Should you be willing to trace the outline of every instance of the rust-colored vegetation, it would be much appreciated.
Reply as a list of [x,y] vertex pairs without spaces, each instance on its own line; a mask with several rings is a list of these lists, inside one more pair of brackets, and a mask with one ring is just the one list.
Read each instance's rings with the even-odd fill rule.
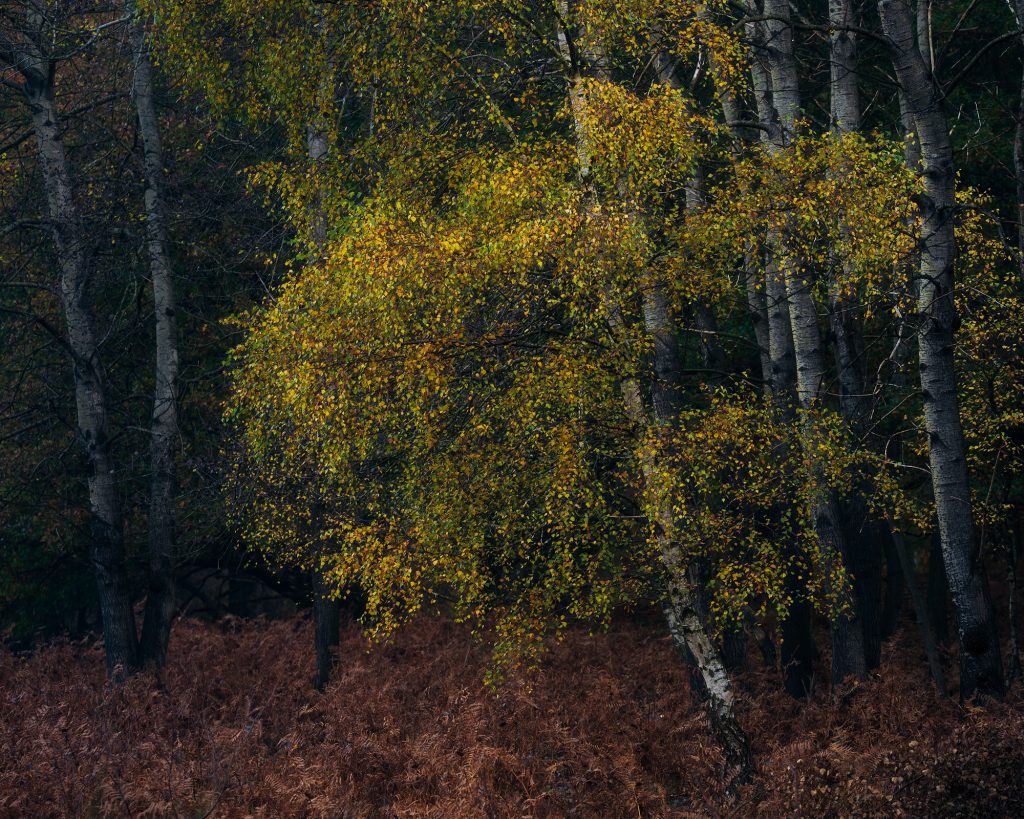
[[1024,705],[1018,687],[1006,702],[980,710],[935,696],[911,625],[887,646],[881,673],[865,684],[833,695],[822,688],[809,705],[782,694],[775,673],[751,670],[738,678],[741,720],[751,735],[758,773],[731,801],[722,794],[720,755],[689,692],[688,672],[656,625],[626,619],[596,637],[572,629],[533,676],[512,679],[495,693],[482,686],[487,657],[462,628],[441,619],[422,618],[383,647],[370,648],[354,625],[343,631],[340,669],[324,694],[314,693],[310,624],[303,618],[287,621],[179,622],[162,686],[143,674],[119,686],[107,685],[100,648],[62,642],[25,657],[0,653],[0,815],[299,816],[844,816],[851,815],[1024,816]]

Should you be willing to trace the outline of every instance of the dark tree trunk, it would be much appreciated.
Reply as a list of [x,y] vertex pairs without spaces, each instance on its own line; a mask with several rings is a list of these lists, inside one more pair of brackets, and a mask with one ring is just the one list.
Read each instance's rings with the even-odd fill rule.
[[[317,669],[315,683],[316,690],[322,690],[329,680],[335,660],[334,651],[340,640],[339,626],[340,603],[337,597],[332,594],[321,570],[314,569],[312,577],[315,650]],[[318,189],[314,199],[309,240],[313,258],[322,259],[326,248],[328,237],[328,227],[322,189]],[[328,159],[329,147],[326,125],[319,116],[307,127],[307,150],[310,161],[322,170]],[[333,93],[332,77],[326,76],[321,81],[320,94],[327,95]],[[326,25],[321,18],[320,25]]]
[[1007,532],[1009,539],[1007,555],[1008,612],[1010,652],[1006,673],[1007,686],[1011,685],[1021,674],[1021,661],[1018,621],[1017,587],[1018,587],[1017,572],[1020,555],[1016,526],[1010,525]]
[[[1024,66],[1022,66],[1021,86],[1019,93],[1017,114],[1013,150],[1013,157],[1017,199],[1017,236],[1018,262],[1021,273],[1021,280],[1024,284]],[[1013,7],[1015,14],[1015,21],[1017,28],[1021,29],[1024,18],[1024,0],[1016,0]],[[1020,37],[1020,46],[1024,51],[1024,32]]]
[[891,537],[883,539],[883,546],[886,565],[885,592],[881,618],[880,632],[882,640],[888,640],[895,634],[901,618],[904,595],[904,576],[902,566]]
[[153,95],[152,68],[143,20],[135,13],[134,3],[129,1],[124,9],[131,18],[130,33],[134,65],[133,93],[144,154],[146,225],[146,249],[154,299],[156,354],[154,402],[151,426],[151,486],[148,528],[150,560],[149,588],[140,644],[142,661],[162,668],[165,663],[175,603],[174,577],[175,565],[175,518],[174,509],[176,490],[175,447],[177,432],[178,355],[174,283],[168,248],[163,149]]
[[340,642],[340,605],[337,599],[331,597],[330,590],[324,582],[321,573],[315,572],[314,576],[313,601],[316,672],[314,683],[316,689],[321,692],[329,682],[336,659],[336,649]]
[[1017,206],[1016,210],[1018,262],[1021,273],[1021,279],[1024,283],[1024,71],[1022,72],[1020,97],[1018,103],[1017,120],[1015,130],[1013,152],[1013,159],[1016,184]]
[[856,493],[846,503],[844,513],[844,530],[848,551],[848,567],[852,576],[854,597],[861,623],[864,660],[868,670],[880,666],[881,652],[882,585],[881,580],[882,526],[870,517],[862,495]]
[[939,654],[934,630],[929,620],[928,608],[921,592],[910,553],[900,532],[891,529],[893,548],[901,564],[910,594],[917,621],[924,645],[929,666],[934,683],[940,695],[944,697],[947,695],[946,681]]

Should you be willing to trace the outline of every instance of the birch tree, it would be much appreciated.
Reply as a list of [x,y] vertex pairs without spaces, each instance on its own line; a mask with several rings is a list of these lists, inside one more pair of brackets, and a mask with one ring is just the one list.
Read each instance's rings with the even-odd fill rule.
[[920,197],[920,274],[916,283],[918,316],[918,352],[925,425],[929,442],[929,463],[944,564],[955,609],[960,650],[961,698],[968,698],[975,694],[1001,695],[1004,689],[1002,663],[986,573],[978,550],[953,357],[957,318],[954,302],[956,244],[954,235],[955,195],[955,166],[949,127],[942,105],[942,92],[917,43],[911,10],[906,0],[879,0],[878,9],[896,75],[916,126],[921,152],[923,191]]
[[55,76],[59,63],[90,35],[61,16],[61,9],[31,0],[17,5],[0,27],[0,63],[16,78],[31,116],[50,220],[53,246],[59,269],[60,294],[66,322],[67,346],[74,381],[78,439],[87,475],[90,516],[91,557],[96,576],[102,619],[107,672],[112,676],[133,672],[139,663],[138,644],[124,555],[123,519],[117,467],[111,450],[107,386],[89,291],[93,260],[89,238],[83,225],[73,173],[66,154],[62,119],[55,95]]
[[174,279],[168,244],[165,161],[154,95],[153,71],[144,19],[131,0],[127,0],[124,10],[128,23],[133,62],[132,92],[142,146],[145,183],[146,257],[152,285],[154,307],[156,359],[150,441],[150,495],[148,529],[149,547],[149,586],[141,637],[141,659],[160,667],[164,666],[175,605],[175,521],[176,479],[175,455],[178,437],[177,405],[178,399],[178,338]]
[[[750,769],[749,743],[735,715],[735,697],[726,667],[701,618],[695,589],[675,538],[676,524],[670,502],[671,495],[663,481],[663,468],[647,448],[639,456],[646,491],[654,508],[652,521],[660,555],[667,577],[665,612],[674,641],[695,661],[705,690],[712,727],[719,738],[733,774],[739,782],[749,777]],[[654,380],[651,389],[653,423],[644,407],[640,385],[636,378],[624,378],[620,386],[626,412],[644,448],[649,438],[676,421],[679,407],[677,389],[680,371],[677,330],[669,312],[668,299],[662,283],[650,276],[641,286],[643,325],[652,342],[654,361]],[[583,200],[592,213],[600,208],[591,178],[593,134],[584,78],[588,72],[599,81],[608,81],[606,57],[600,49],[578,38],[569,21],[578,20],[567,0],[558,0],[558,44],[566,76],[574,129],[580,182],[586,190]],[[621,339],[625,328],[616,293],[606,296],[609,327],[613,336]],[[619,179],[615,188],[629,210],[628,180]]]

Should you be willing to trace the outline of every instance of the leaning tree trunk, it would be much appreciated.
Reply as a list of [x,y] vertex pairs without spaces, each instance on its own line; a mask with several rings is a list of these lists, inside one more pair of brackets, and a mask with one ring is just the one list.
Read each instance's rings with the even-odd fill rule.
[[916,45],[908,0],[878,0],[880,16],[899,84],[905,93],[917,127],[922,157],[923,193],[919,196],[921,261],[918,287],[919,366],[933,490],[946,572],[955,610],[960,650],[961,699],[977,694],[1001,695],[1004,691],[1004,678],[993,609],[973,517],[964,438],[961,424],[954,361],[954,335],[957,319],[954,301],[955,213],[953,149],[939,87]]
[[[671,633],[678,647],[694,659],[700,674],[708,704],[709,718],[736,783],[749,777],[751,765],[748,740],[736,717],[734,691],[722,659],[701,618],[686,564],[675,536],[675,519],[661,466],[650,448],[645,445],[639,457],[645,492],[654,506],[651,516],[660,557],[667,579],[665,610]],[[655,383],[651,386],[655,432],[674,421],[678,413],[679,350],[675,329],[668,311],[668,298],[659,283],[651,281],[643,289],[643,321],[654,348]],[[583,84],[584,71],[587,67],[603,78],[606,74],[600,55],[589,54],[585,58],[573,45],[570,32],[561,24],[558,31],[559,50],[565,67],[576,141],[579,178],[586,189],[591,213],[597,213],[597,194],[591,178],[592,154],[588,107]],[[624,378],[620,385],[626,414],[639,438],[648,438],[652,428],[643,404],[639,382],[634,378]],[[605,297],[609,328],[614,338],[622,338],[624,321],[613,293]],[[559,0],[558,7],[563,23],[570,18],[568,0]],[[581,65],[582,59],[588,59],[590,66]]]
[[107,672],[114,678],[138,668],[138,646],[124,556],[122,513],[117,476],[109,440],[106,387],[87,291],[90,261],[84,229],[77,206],[62,137],[58,112],[53,97],[53,76],[50,64],[40,56],[32,66],[19,66],[24,79],[23,87],[31,112],[57,256],[61,272],[61,296],[67,324],[68,346],[72,357],[79,439],[87,469],[93,566],[95,570],[102,618]]
[[153,413],[151,423],[151,484],[148,529],[150,560],[149,591],[146,604],[140,645],[142,661],[162,668],[165,663],[175,603],[175,519],[174,510],[176,491],[175,446],[177,434],[178,356],[174,282],[168,248],[163,149],[153,95],[153,73],[144,24],[130,0],[124,9],[131,18],[130,33],[134,65],[133,92],[144,157],[146,225],[146,252],[154,297],[156,359]]

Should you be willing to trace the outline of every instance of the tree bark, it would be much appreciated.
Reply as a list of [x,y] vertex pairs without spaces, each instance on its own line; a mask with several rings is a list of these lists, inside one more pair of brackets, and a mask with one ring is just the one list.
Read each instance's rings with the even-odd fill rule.
[[313,573],[314,641],[316,664],[316,673],[314,684],[316,690],[323,691],[330,679],[336,659],[336,649],[340,642],[340,603],[331,596],[331,591],[325,582],[321,572],[317,571]]
[[1008,591],[1009,655],[1006,678],[1008,688],[1021,674],[1021,662],[1018,617],[1017,588],[1018,584],[1017,575],[1020,554],[1016,524],[1011,524],[1008,528],[1007,581]]
[[950,643],[948,609],[949,589],[945,571],[940,538],[936,531],[931,535],[927,579],[927,615],[930,627],[938,643],[945,646]]
[[[773,254],[769,250],[764,263],[764,311],[767,334],[767,362],[766,377],[776,413],[784,423],[793,423],[795,419],[796,372],[788,301],[784,279],[780,273]],[[790,578],[787,590],[793,601],[781,625],[781,657],[785,691],[795,698],[810,697],[813,687],[813,666],[817,654],[812,631],[812,609],[806,598],[806,589],[794,578]],[[748,23],[747,30],[753,46],[751,57],[751,74],[758,117],[765,127],[760,133],[765,150],[770,151],[784,139],[775,105],[765,43],[766,36],[762,24]],[[777,243],[774,235],[768,235],[769,248]],[[748,303],[752,297],[748,281]],[[776,515],[781,519],[782,509]]]
[[1018,261],[1021,274],[1021,280],[1024,281],[1024,70],[1022,70],[1021,86],[1014,139],[1013,154],[1017,201],[1017,239]]
[[918,131],[922,154],[924,191],[918,200],[922,219],[920,237],[921,257],[918,289],[919,365],[933,489],[946,573],[955,608],[960,649],[961,697],[966,699],[977,693],[1001,696],[1004,691],[1003,671],[988,583],[981,556],[973,516],[954,365],[954,335],[957,319],[953,298],[955,253],[954,220],[955,207],[953,150],[939,87],[916,44],[911,14],[906,0],[878,0],[880,16],[899,84],[905,93]]
[[[786,291],[796,367],[797,396],[801,407],[807,414],[822,405],[824,383],[826,376],[824,351],[816,307],[809,278],[789,252],[782,237],[775,237],[774,257]],[[773,101],[780,127],[768,146],[773,152],[786,148],[795,132],[800,106],[798,73],[796,67],[788,0],[765,0],[768,37],[766,49],[771,77]],[[849,567],[850,557],[842,524],[839,501],[834,491],[827,486],[814,435],[813,426],[809,418],[804,424],[804,450],[811,464],[812,480],[816,486],[811,502],[811,514],[819,543],[828,561],[841,560]],[[835,684],[850,675],[861,677],[866,673],[863,640],[863,630],[856,601],[850,600],[832,619],[832,679]]]
[[904,596],[903,591],[905,580],[901,563],[893,542],[890,538],[883,541],[883,546],[887,570],[885,584],[885,592],[880,625],[880,635],[882,640],[889,640],[897,630],[901,616]]
[[[688,569],[675,538],[675,520],[662,472],[650,447],[644,446],[640,453],[640,465],[646,493],[655,505],[652,515],[657,546],[667,581],[665,613],[675,644],[694,659],[703,683],[711,726],[721,744],[734,784],[747,779],[752,769],[748,741],[736,718],[733,688],[720,654],[712,642],[699,612],[695,593],[689,579]],[[678,412],[678,382],[680,373],[678,343],[664,288],[654,280],[643,282],[642,310],[645,329],[653,341],[655,382],[652,386],[653,428],[644,407],[639,382],[634,378],[624,378],[620,385],[626,414],[640,439],[676,420]],[[584,56],[574,46],[568,24],[570,17],[568,0],[558,0],[560,23],[557,34],[560,54],[564,64],[575,133],[579,178],[586,191],[592,213],[598,210],[597,193],[591,180],[592,146],[586,97],[582,86],[585,70],[606,78],[603,55],[587,50]],[[613,294],[606,295],[609,330],[616,340],[624,334],[624,321]]]
[[[312,574],[314,633],[314,646],[317,670],[314,685],[317,690],[323,690],[330,678],[336,658],[335,648],[340,644],[339,620],[340,616],[340,601],[330,590],[320,569],[315,567]],[[315,168],[322,173],[329,154],[329,145],[325,125],[319,113],[307,129],[307,153]],[[315,259],[322,259],[326,249],[328,232],[322,189],[318,189],[314,200],[309,241]],[[334,90],[326,78],[321,84],[320,94],[324,94]]]
[[[839,403],[842,417],[856,440],[865,445],[864,437],[872,411],[872,400],[868,393],[864,367],[864,349],[863,328],[858,311],[859,305],[850,285],[856,273],[845,258],[842,262],[842,281],[829,280],[829,319],[840,390]],[[847,564],[853,577],[854,595],[862,629],[863,652],[866,669],[880,665],[881,526],[870,519],[864,495],[868,487],[860,486],[843,501],[841,510],[843,531],[847,549]],[[831,127],[837,137],[860,131],[861,122],[856,35],[850,30],[856,23],[854,0],[829,0],[829,16]],[[844,175],[849,170],[841,165],[832,172]],[[843,222],[839,227],[845,236],[847,229]]]
[[[1017,200],[1017,231],[1018,263],[1020,268],[1022,284],[1024,281],[1024,65],[1022,65],[1021,87],[1019,93],[1018,106],[1013,149],[1013,155]],[[1024,0],[1015,0],[1013,11],[1017,28],[1021,30],[1024,20]],[[1024,51],[1024,32],[1019,38],[1022,51]]]
[[148,530],[150,561],[149,587],[140,645],[142,662],[164,667],[175,605],[175,506],[176,488],[175,445],[177,434],[178,370],[177,323],[173,274],[168,247],[163,148],[153,94],[153,75],[144,22],[134,9],[134,2],[128,0],[124,10],[130,18],[130,36],[134,64],[133,95],[143,149],[145,175],[146,251],[154,299],[156,361],[153,412],[151,422],[151,476]]
[[66,320],[68,346],[72,359],[79,441],[86,465],[90,512],[91,556],[96,576],[102,620],[107,673],[116,679],[138,668],[138,645],[124,556],[123,523],[116,467],[110,448],[106,386],[91,308],[87,294],[91,261],[64,147],[58,110],[53,97],[53,65],[34,45],[25,47],[23,62],[12,68],[22,73],[22,87],[30,109],[51,223],[55,250],[60,268],[60,292]]
[[837,133],[850,133],[859,131],[861,127],[861,114],[859,94],[856,34],[850,30],[856,23],[853,0],[829,0],[829,38],[831,105],[831,125]]

